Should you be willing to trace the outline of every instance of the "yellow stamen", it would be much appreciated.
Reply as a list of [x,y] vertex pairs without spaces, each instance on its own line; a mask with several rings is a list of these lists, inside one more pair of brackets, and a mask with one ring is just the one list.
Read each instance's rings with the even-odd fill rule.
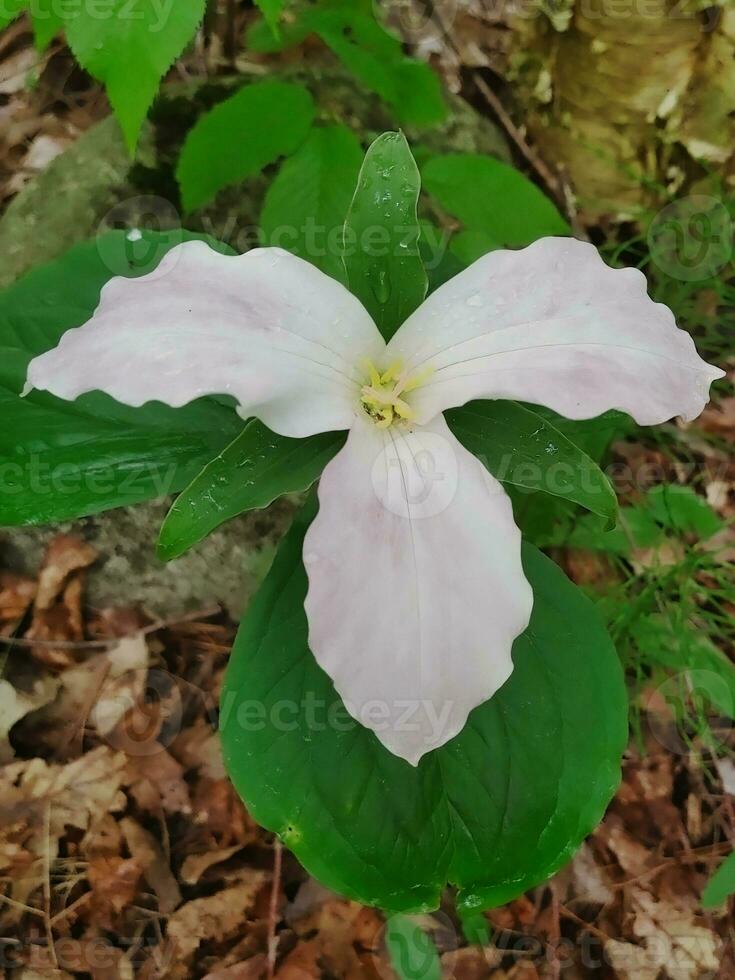
[[396,360],[381,373],[370,360],[364,360],[363,365],[363,372],[370,381],[361,387],[361,402],[366,412],[379,428],[387,428],[399,422],[408,422],[416,418],[415,413],[408,402],[401,395],[416,389],[431,375],[433,369],[429,368],[412,377],[404,373],[401,361]]
[[430,366],[421,372],[409,378],[403,386],[403,392],[409,392],[423,385],[434,373],[434,368]]

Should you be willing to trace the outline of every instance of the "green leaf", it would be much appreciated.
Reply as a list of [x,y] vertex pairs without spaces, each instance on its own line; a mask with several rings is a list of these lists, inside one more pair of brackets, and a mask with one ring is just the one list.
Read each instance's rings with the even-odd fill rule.
[[422,179],[425,190],[448,212],[461,221],[467,230],[473,232],[473,238],[464,240],[459,257],[475,259],[479,248],[489,251],[491,247],[523,247],[544,236],[570,235],[570,228],[551,201],[518,170],[489,156],[459,153],[433,157],[422,166]]
[[691,533],[701,540],[705,540],[721,530],[726,525],[704,498],[700,496],[689,486],[670,484],[662,484],[649,490],[646,497],[646,503],[654,518],[664,527],[678,533]]
[[428,283],[419,248],[420,228],[417,217],[417,202],[420,189],[419,172],[403,133],[385,133],[375,140],[366,153],[344,227],[344,262],[350,291],[358,297],[375,321],[387,341],[425,298]]
[[77,15],[66,19],[66,34],[69,45],[80,64],[105,86],[111,105],[120,123],[130,152],[134,151],[141,126],[153,101],[162,78],[194,35],[204,16],[205,0],[189,0],[164,4],[148,0],[110,0],[101,12],[96,4],[82,4]]
[[273,34],[277,37],[279,32],[279,19],[285,4],[285,0],[255,0]]
[[70,403],[37,390],[21,400],[29,359],[55,346],[63,332],[90,319],[98,303],[101,287],[115,274],[137,275],[152,270],[169,249],[184,240],[206,237],[182,232],[159,234],[145,232],[134,240],[119,230],[71,249],[62,259],[27,274],[13,286],[0,293],[0,412],[4,421],[0,433],[0,525],[58,522],[174,492],[187,484],[201,468],[233,438],[243,424],[232,409],[212,399],[201,399],[177,410],[153,401],[140,408],[129,408],[100,393],[87,394]]
[[705,500],[697,495],[690,487],[663,484],[650,489],[641,503],[620,508],[618,526],[613,530],[604,529],[594,517],[585,516],[576,521],[572,531],[564,538],[564,543],[570,546],[614,554],[624,557],[636,549],[648,549],[657,547],[664,542],[667,532],[679,535],[692,534],[703,540],[711,536],[723,527],[724,523]]
[[[304,533],[314,511],[314,504],[297,519],[241,626],[231,658],[222,696],[220,719],[224,756],[231,778],[256,821],[279,834],[310,873],[331,888],[363,902],[400,912],[435,909],[447,879],[460,888],[459,903],[471,909],[503,904],[550,875],[566,861],[598,822],[620,779],[620,758],[627,739],[627,704],[620,662],[595,608],[550,560],[529,545],[524,548],[524,568],[536,595],[531,624],[513,648],[514,672],[498,694],[473,712],[460,736],[423,758],[417,768],[386,751],[374,734],[351,719],[308,647],[304,599],[308,585],[301,558]],[[355,639],[369,646],[369,636]]]
[[365,87],[376,93],[391,107],[400,125],[431,126],[445,120],[447,113],[440,80],[427,64],[405,56],[401,41],[383,28],[374,15],[372,3],[353,0],[322,0],[317,6],[304,6],[291,24],[282,26],[279,37],[275,39],[272,32],[257,24],[248,32],[247,45],[250,50],[270,53],[302,43],[310,34],[317,34]]
[[537,490],[569,500],[606,519],[610,524],[614,523],[617,511],[617,498],[609,480],[593,460],[543,417],[515,402],[499,400],[482,400],[446,412],[446,417],[452,431],[467,449],[480,459],[489,471],[502,482],[533,490]]
[[353,194],[364,153],[353,132],[340,124],[328,127],[314,128],[298,151],[283,162],[277,175],[268,188],[260,220],[263,244],[280,246],[309,261],[336,279],[343,280],[342,241],[344,222]]
[[432,938],[422,927],[421,922],[412,917],[404,915],[393,915],[386,921],[385,941],[391,964],[399,980],[441,980],[442,974],[441,964],[436,946]]
[[314,112],[313,101],[308,91],[299,85],[278,81],[265,81],[247,85],[199,119],[187,136],[178,164],[176,174],[181,190],[184,209],[189,212],[203,206],[225,187],[251,177],[282,156],[292,154],[303,141],[311,128]]
[[701,903],[703,908],[708,909],[714,908],[724,904],[728,897],[735,892],[735,852],[731,852],[719,866],[705,887]]
[[667,671],[681,675],[682,699],[674,708],[681,713],[685,708],[686,698],[701,694],[724,716],[735,718],[735,664],[709,638],[705,633],[682,623],[673,623],[661,615],[638,616],[627,628],[636,645],[641,657],[646,661],[664,667]]
[[15,20],[27,7],[28,0],[5,0],[0,10],[0,29],[3,29]]
[[289,438],[275,434],[254,418],[235,439],[193,479],[176,500],[163,523],[158,544],[158,557],[168,560],[178,557],[221,524],[247,510],[265,507],[281,494],[307,489],[318,478],[323,468],[345,442],[345,433],[323,433],[300,439]]
[[34,0],[31,7],[35,46],[39,51],[44,52],[54,37],[63,29],[64,21],[57,0]]

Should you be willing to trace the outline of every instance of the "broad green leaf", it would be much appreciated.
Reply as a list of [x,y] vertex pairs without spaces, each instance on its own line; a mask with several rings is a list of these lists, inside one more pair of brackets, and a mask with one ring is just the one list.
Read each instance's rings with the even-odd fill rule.
[[251,177],[282,156],[292,154],[303,141],[311,128],[314,112],[313,100],[307,90],[299,85],[278,81],[264,81],[247,85],[199,119],[187,137],[178,163],[176,176],[180,186],[184,209],[188,212],[203,206],[225,187]]
[[58,0],[33,0],[31,7],[35,46],[40,51],[45,51],[51,41],[64,27],[62,12],[59,8]]
[[184,2],[158,3],[153,0],[110,0],[101,12],[98,5],[82,3],[77,15],[65,20],[67,41],[79,63],[105,86],[110,103],[119,121],[130,151],[134,151],[141,126],[153,101],[162,78],[193,37],[204,16],[205,0],[188,0]]
[[15,20],[27,7],[28,0],[5,0],[0,9],[0,29],[3,29]]
[[280,246],[309,261],[334,278],[343,280],[342,239],[345,216],[350,205],[363,158],[363,152],[359,142],[350,130],[340,124],[327,127],[314,128],[297,152],[283,162],[277,175],[268,188],[261,216],[261,231],[263,244]]
[[387,341],[424,299],[427,291],[427,279],[418,244],[420,232],[416,209],[420,186],[419,172],[403,133],[385,133],[375,140],[366,153],[344,226],[344,264],[350,291],[358,297],[375,321]]
[[664,527],[678,533],[690,533],[695,535],[701,540],[705,540],[724,528],[724,523],[707,501],[688,486],[672,484],[663,484],[650,489],[646,496],[646,503],[655,519]]
[[468,266],[487,253],[502,247],[502,241],[494,236],[492,232],[476,228],[467,228],[455,233],[451,240],[450,251],[464,266]]
[[735,852],[732,852],[724,859],[706,885],[702,895],[702,907],[706,909],[715,908],[725,903],[729,896],[735,893]]
[[427,219],[420,219],[421,236],[419,240],[419,248],[428,279],[428,294],[433,291],[463,270],[464,264],[447,248],[448,233]]
[[409,916],[397,914],[389,917],[386,923],[385,940],[391,964],[399,980],[441,980],[442,968],[437,949],[432,937],[423,929],[421,921]]
[[401,125],[432,126],[446,118],[447,110],[439,78],[428,65],[405,55],[401,41],[383,28],[375,16],[373,4],[362,0],[323,0],[315,5],[303,5],[295,11],[292,23],[282,25],[277,38],[264,22],[252,26],[247,37],[247,48],[269,54],[301,43],[311,34],[317,34],[366,88],[378,94],[392,109],[396,119]]
[[617,508],[617,499],[609,480],[593,460],[543,417],[515,402],[500,400],[482,400],[448,411],[445,416],[453,432],[466,448],[479,458],[490,472],[502,482],[568,499],[614,524]]
[[345,433],[323,433],[302,439],[289,438],[273,433],[258,420],[252,419],[235,439],[195,477],[175,501],[162,526],[158,546],[159,557],[166,561],[179,556],[224,522],[245,511],[265,507],[281,494],[307,489],[317,479],[326,464],[344,444]]
[[[627,706],[621,666],[595,608],[549,559],[529,545],[524,548],[524,567],[536,597],[529,630],[513,646],[514,673],[496,696],[472,712],[464,730],[448,744],[424,757],[416,768],[385,750],[374,734],[352,720],[307,646],[308,627],[303,606],[307,585],[301,557],[304,533],[315,509],[313,504],[297,518],[240,628],[224,685],[220,716],[224,756],[232,780],[256,820],[281,836],[308,870],[328,887],[361,901],[398,912],[434,909],[446,881],[458,885],[461,906],[479,908],[503,904],[559,869],[598,822],[620,779],[620,759],[627,738]],[[355,637],[369,649],[370,637]]]
[[473,253],[481,247],[486,252],[490,246],[499,247],[523,247],[544,236],[570,234],[570,228],[555,206],[532,182],[516,169],[489,156],[459,153],[433,157],[422,166],[423,188],[448,212],[463,223],[466,230],[473,232],[473,239],[465,240],[461,253],[472,259],[479,257]]
[[4,423],[0,431],[0,525],[58,522],[174,492],[187,485],[204,464],[232,440],[243,424],[232,409],[212,399],[201,399],[177,410],[153,401],[140,408],[129,408],[100,393],[87,394],[70,403],[38,391],[20,399],[30,358],[55,346],[63,332],[88,320],[98,304],[101,287],[115,274],[136,275],[152,270],[169,249],[183,240],[205,237],[179,233],[144,233],[140,238],[116,231],[71,249],[62,259],[27,274],[13,286],[0,293],[0,412]]
[[641,503],[620,508],[618,526],[613,530],[605,529],[597,519],[589,515],[579,518],[571,532],[555,543],[564,543],[570,546],[609,553],[625,557],[636,549],[648,549],[660,546],[668,534],[694,534],[701,539],[706,539],[722,528],[723,523],[705,500],[697,496],[691,488],[677,485],[660,485],[649,490]]
[[271,31],[277,36],[279,31],[279,19],[286,0],[256,0],[257,5],[261,11]]

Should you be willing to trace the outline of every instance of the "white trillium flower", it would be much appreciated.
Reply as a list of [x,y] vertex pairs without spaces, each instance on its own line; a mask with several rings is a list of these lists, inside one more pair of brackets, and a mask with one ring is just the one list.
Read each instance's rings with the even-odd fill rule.
[[690,336],[677,328],[671,310],[648,299],[644,277],[637,269],[614,270],[605,265],[592,245],[566,238],[545,238],[520,251],[492,251],[434,292],[386,344],[366,309],[347,289],[305,261],[277,248],[256,249],[238,257],[225,256],[196,241],[170,250],[154,273],[136,279],[114,278],[102,289],[100,304],[89,323],[65,333],[56,348],[31,361],[27,384],[69,400],[96,389],[134,407],[154,398],[175,407],[207,394],[233,395],[243,417],[257,417],[277,433],[294,438],[348,428],[347,445],[327,464],[319,484],[319,512],[306,534],[303,556],[309,583],[306,605],[311,650],[349,709],[390,751],[413,763],[460,732],[471,710],[494,695],[512,673],[511,644],[527,627],[534,598],[521,566],[521,539],[505,490],[450,432],[441,412],[475,399],[510,398],[543,405],[571,419],[588,419],[614,408],[628,413],[641,425],[658,424],[679,415],[693,420],[707,403],[710,384],[724,373],[700,359]]

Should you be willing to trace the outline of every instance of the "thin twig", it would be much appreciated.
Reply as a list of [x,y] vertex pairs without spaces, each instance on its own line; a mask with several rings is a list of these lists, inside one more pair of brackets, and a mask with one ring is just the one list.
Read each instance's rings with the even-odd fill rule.
[[474,72],[472,77],[477,87],[498,118],[508,135],[527,162],[536,172],[555,196],[566,203],[563,185],[558,177],[554,174],[540,157],[531,147],[513,121],[500,100],[478,72]]
[[276,837],[274,841],[274,855],[273,880],[269,906],[267,952],[267,980],[273,980],[275,969],[278,945],[278,938],[276,932],[278,913],[278,901],[281,883],[282,853],[282,845],[280,840]]
[[44,921],[48,947],[54,967],[58,970],[58,962],[55,949],[51,921],[51,887],[50,870],[51,866],[50,851],[50,830],[51,802],[49,801],[46,806],[44,816],[45,847],[43,856],[44,862],[43,896],[44,910]]
[[217,605],[165,620],[161,619],[132,632],[102,640],[85,640],[75,641],[34,639],[22,637],[0,637],[0,642],[12,647],[17,646],[28,648],[39,647],[43,648],[101,650],[116,646],[120,641],[133,638],[140,635],[147,635],[182,624],[212,617],[222,612],[221,606]]

